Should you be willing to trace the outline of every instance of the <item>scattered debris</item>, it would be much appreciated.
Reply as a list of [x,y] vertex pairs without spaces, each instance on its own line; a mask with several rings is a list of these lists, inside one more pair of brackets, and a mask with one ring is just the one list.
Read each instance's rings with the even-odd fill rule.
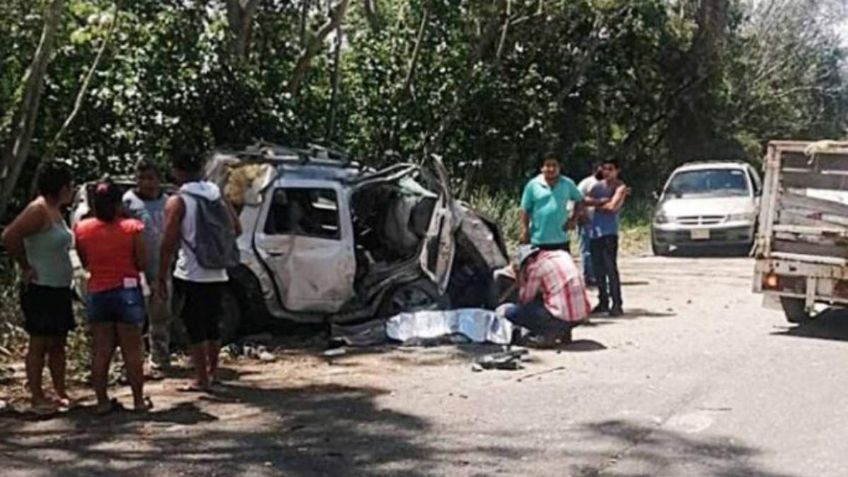
[[509,350],[485,355],[477,358],[472,366],[472,370],[476,372],[493,369],[506,370],[518,370],[523,369],[522,358],[530,353],[525,348],[518,350]]
[[521,377],[516,380],[518,382],[522,382],[528,379],[541,376],[547,374],[553,373],[559,371],[566,370],[565,366],[560,366],[542,371],[525,375]]
[[272,353],[263,345],[239,345],[234,343],[221,350],[234,358],[241,356],[267,362],[276,360],[276,356]]
[[328,357],[334,357],[341,356],[347,354],[347,352],[346,348],[342,347],[336,347],[338,348],[334,348],[328,349],[323,352],[323,356]]

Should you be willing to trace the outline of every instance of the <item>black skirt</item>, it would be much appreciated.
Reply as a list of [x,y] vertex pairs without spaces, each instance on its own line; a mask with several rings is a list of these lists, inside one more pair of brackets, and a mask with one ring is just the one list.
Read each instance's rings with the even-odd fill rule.
[[73,296],[70,288],[59,288],[32,284],[21,288],[21,306],[24,317],[24,329],[32,336],[62,336],[66,335],[75,328],[72,300]]

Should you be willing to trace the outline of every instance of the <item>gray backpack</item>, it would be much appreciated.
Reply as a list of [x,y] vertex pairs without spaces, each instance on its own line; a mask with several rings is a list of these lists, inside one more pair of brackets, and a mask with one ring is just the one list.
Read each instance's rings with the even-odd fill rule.
[[240,256],[236,241],[236,234],[230,218],[230,213],[222,198],[211,200],[199,195],[186,192],[179,193],[191,197],[196,202],[195,233],[195,242],[193,246],[186,241],[185,242],[195,255],[200,266],[206,269],[228,269],[240,264]]

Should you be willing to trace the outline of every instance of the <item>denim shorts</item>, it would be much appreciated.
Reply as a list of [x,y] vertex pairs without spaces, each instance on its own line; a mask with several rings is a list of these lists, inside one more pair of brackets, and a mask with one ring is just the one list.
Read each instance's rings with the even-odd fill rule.
[[89,294],[87,301],[87,314],[89,323],[117,323],[135,325],[143,327],[145,320],[144,298],[140,288],[121,288]]

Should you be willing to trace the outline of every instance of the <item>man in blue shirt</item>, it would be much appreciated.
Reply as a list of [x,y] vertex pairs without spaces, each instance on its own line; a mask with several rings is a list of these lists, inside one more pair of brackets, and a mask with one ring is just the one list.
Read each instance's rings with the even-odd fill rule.
[[561,175],[560,163],[556,154],[548,153],[542,158],[541,174],[528,182],[523,191],[521,203],[521,243],[533,245],[543,250],[560,250],[569,251],[567,226],[571,221],[568,215],[568,201],[575,202],[574,214],[582,210],[583,195],[578,189],[574,181]]
[[[162,189],[160,169],[153,163],[143,159],[136,164],[136,175],[137,187],[126,192],[123,197],[125,209],[129,215],[144,222],[144,240],[146,252],[145,277],[148,283],[153,284],[157,283],[159,263],[159,252],[164,231],[165,204],[168,198]],[[170,367],[170,334],[171,318],[168,303],[162,298],[154,294],[147,298],[146,304],[149,326],[150,357],[149,376],[155,378],[163,377],[163,371]]]
[[608,312],[610,316],[619,316],[623,315],[621,288],[617,264],[619,215],[627,194],[627,186],[619,180],[620,167],[616,159],[606,159],[602,166],[603,179],[592,187],[586,199],[587,204],[595,207],[591,222],[590,234],[591,240],[591,253],[594,271],[599,293],[599,305],[595,308],[594,313]]

